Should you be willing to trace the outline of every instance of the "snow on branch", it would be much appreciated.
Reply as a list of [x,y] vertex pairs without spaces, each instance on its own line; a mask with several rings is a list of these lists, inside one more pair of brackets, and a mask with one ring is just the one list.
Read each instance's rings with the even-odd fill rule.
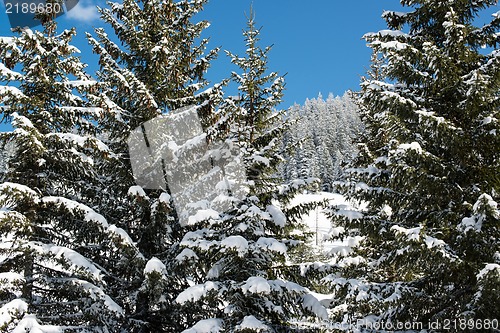
[[188,302],[195,302],[206,296],[210,291],[219,289],[219,286],[215,283],[209,280],[207,283],[195,285],[188,288],[179,294],[175,300],[179,304],[184,304]]
[[217,333],[222,331],[222,329],[223,321],[220,319],[216,319],[213,318],[209,319],[201,320],[192,327],[188,329],[183,331],[182,333]]

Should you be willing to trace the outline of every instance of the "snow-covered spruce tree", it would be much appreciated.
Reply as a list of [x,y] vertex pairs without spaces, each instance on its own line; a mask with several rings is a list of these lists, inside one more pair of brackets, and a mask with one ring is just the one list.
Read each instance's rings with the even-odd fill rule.
[[108,170],[105,182],[112,199],[105,205],[107,216],[127,231],[149,263],[135,279],[136,286],[129,289],[130,312],[129,317],[134,327],[129,327],[130,331],[150,332],[179,331],[181,327],[171,299],[188,285],[184,276],[177,277],[172,268],[176,251],[183,234],[171,201],[168,188],[158,190],[144,189],[136,185],[132,170],[127,139],[132,131],[152,119],[185,106],[196,105],[202,124],[207,127],[212,123],[213,110],[221,93],[220,85],[201,91],[207,84],[204,75],[212,59],[216,56],[217,50],[206,51],[208,40],[199,37],[208,24],[205,20],[194,24],[195,15],[202,10],[206,0],[159,1],[155,0],[126,0],[119,4],[110,2],[108,8],[100,9],[102,20],[110,25],[118,40],[108,36],[105,29],[96,29],[97,39],[88,34],[89,40],[99,58],[100,70],[97,77],[108,87],[100,97],[100,104],[109,111],[101,123],[107,136],[106,142],[115,154],[115,162]]
[[120,329],[124,311],[109,294],[110,289],[133,273],[130,268],[121,275],[114,275],[123,267],[129,267],[137,252],[124,231],[108,223],[105,218],[94,209],[101,192],[98,165],[106,163],[107,147],[97,137],[96,122],[103,111],[89,104],[86,95],[97,89],[99,85],[83,71],[85,66],[75,54],[79,52],[70,42],[75,34],[75,29],[56,34],[56,23],[49,18],[42,16],[44,20],[43,31],[18,30],[18,37],[0,37],[0,105],[4,119],[11,122],[14,131],[0,133],[1,145],[15,147],[0,185],[0,331],[60,332],[65,331],[80,332],[97,331],[116,332]]
[[[156,221],[151,214],[151,206],[156,204],[150,200],[143,201],[143,212],[138,216],[125,211],[131,205],[127,197],[127,192],[134,182],[128,157],[128,149],[126,141],[131,131],[148,121],[168,111],[190,105],[201,105],[199,112],[204,120],[208,119],[213,109],[212,97],[219,93],[219,89],[212,89],[198,94],[198,90],[207,85],[204,75],[209,66],[209,61],[216,56],[217,50],[212,50],[205,54],[207,39],[198,40],[202,31],[209,25],[206,21],[192,23],[193,16],[204,8],[205,0],[187,1],[166,1],[150,0],[142,1],[128,0],[120,3],[109,2],[109,8],[100,9],[102,20],[111,26],[121,45],[114,42],[103,28],[96,28],[97,40],[88,34],[89,41],[100,58],[101,69],[98,75],[100,80],[109,86],[102,102],[109,107],[113,116],[104,120],[110,143],[121,159],[110,173],[109,183],[116,195],[115,205],[110,207],[124,223],[128,223],[134,238],[138,240],[141,250],[147,256],[164,251],[159,234],[165,235],[165,223]],[[123,215],[140,220],[123,221]],[[157,200],[158,194],[151,199]]]
[[[497,1],[458,1],[401,1],[402,5],[412,9],[407,13],[386,11],[383,16],[391,29],[365,35],[375,55],[374,71],[362,83],[360,100],[368,129],[366,142],[361,145],[357,168],[351,169],[344,189],[349,198],[366,201],[368,206],[360,219],[336,219],[335,223],[345,231],[340,237],[350,234],[365,238],[353,256],[359,255],[358,265],[349,267],[340,274],[328,277],[338,293],[333,300],[333,306],[348,304],[347,311],[339,311],[339,317],[348,314],[357,318],[372,314],[377,319],[408,320],[424,322],[448,319],[468,319],[483,320],[499,318],[500,261],[500,212],[498,208],[500,185],[499,131],[500,89],[500,13],[495,14],[492,22],[480,28],[473,25],[480,10],[497,5]],[[456,330],[475,330],[472,326]]]
[[301,319],[318,317],[326,319],[326,309],[303,287],[287,279],[287,251],[300,244],[300,237],[291,233],[299,227],[294,218],[306,207],[299,207],[292,211],[286,211],[288,202],[297,190],[304,189],[305,181],[280,186],[280,180],[276,176],[278,164],[282,161],[281,152],[282,136],[288,126],[281,112],[276,112],[274,108],[281,102],[284,79],[275,72],[268,73],[267,58],[270,47],[263,49],[258,46],[259,30],[254,27],[254,19],[251,14],[244,35],[247,49],[245,58],[227,52],[232,62],[238,66],[241,72],[232,74],[233,81],[239,86],[239,97],[227,99],[219,111],[223,114],[227,131],[219,131],[219,138],[240,148],[238,158],[242,158],[246,170],[248,191],[243,197],[233,199],[233,207],[225,211],[204,210],[203,214],[195,216],[186,227],[187,233],[181,243],[182,250],[176,259],[185,265],[184,272],[192,285],[177,296],[176,301],[181,305],[182,319],[186,326],[185,333],[214,331],[233,332],[293,332],[292,322]]

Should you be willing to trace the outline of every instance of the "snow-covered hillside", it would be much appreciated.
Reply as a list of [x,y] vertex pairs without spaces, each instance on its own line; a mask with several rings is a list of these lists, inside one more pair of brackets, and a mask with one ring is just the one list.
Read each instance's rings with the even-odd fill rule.
[[340,240],[331,241],[330,238],[335,237],[344,231],[342,227],[337,227],[332,224],[332,220],[327,215],[327,211],[333,206],[340,208],[337,214],[341,214],[348,217],[353,218],[361,216],[361,213],[356,210],[341,194],[325,192],[307,193],[297,195],[291,202],[290,206],[294,206],[305,203],[318,202],[327,200],[329,204],[324,208],[319,207],[302,216],[302,221],[307,225],[314,236],[310,239],[310,246],[315,247],[325,254],[332,254],[339,253],[346,254],[360,239],[349,238],[339,241]]

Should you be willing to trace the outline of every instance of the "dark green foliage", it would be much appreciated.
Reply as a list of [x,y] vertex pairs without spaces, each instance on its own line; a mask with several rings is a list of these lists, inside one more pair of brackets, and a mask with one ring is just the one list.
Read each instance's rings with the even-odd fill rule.
[[[188,232],[180,244],[182,261],[193,265],[185,272],[194,285],[180,293],[176,300],[181,306],[182,317],[193,330],[198,327],[221,327],[224,332],[286,332],[292,329],[291,322],[306,316],[326,316],[326,311],[308,292],[304,287],[289,281],[288,251],[298,246],[302,237],[295,232],[301,227],[297,222],[297,216],[312,207],[299,206],[289,210],[287,206],[294,194],[306,188],[312,180],[303,180],[284,185],[276,175],[278,166],[282,161],[282,136],[289,126],[282,114],[274,109],[280,104],[284,85],[283,77],[274,72],[268,73],[267,58],[270,47],[263,49],[258,45],[259,30],[255,28],[252,13],[244,34],[247,49],[245,58],[228,53],[232,62],[239,67],[240,73],[233,72],[232,78],[239,87],[239,97],[226,99],[218,111],[221,115],[213,131],[219,139],[228,140],[239,148],[238,158],[244,161],[247,178],[244,185],[248,188],[248,194],[233,202],[233,208],[219,212],[219,217],[202,220],[187,227]],[[313,311],[311,303],[317,307]]]
[[[384,16],[390,29],[364,36],[374,52],[372,73],[362,83],[360,101],[368,131],[365,143],[361,146],[356,168],[351,168],[346,182],[340,184],[349,198],[369,202],[361,219],[336,219],[335,223],[344,227],[347,233],[366,237],[356,253],[364,258],[358,268],[343,270],[342,275],[355,278],[364,277],[363,288],[346,289],[338,295],[366,293],[361,303],[353,302],[348,311],[356,316],[374,314],[383,319],[423,321],[460,318],[491,319],[498,317],[498,307],[487,307],[490,295],[499,293],[500,238],[498,201],[500,190],[500,141],[499,137],[500,83],[499,36],[500,18],[497,13],[491,23],[480,28],[474,26],[474,20],[482,9],[496,5],[497,1],[458,1],[400,1],[412,9],[407,13],[385,12]],[[490,49],[480,51],[482,45]]]
[[13,131],[1,134],[2,147],[9,143],[13,149],[0,186],[0,203],[2,207],[0,218],[0,307],[3,315],[0,330],[8,332],[28,328],[44,330],[64,329],[76,332],[94,330],[120,331],[124,311],[110,295],[117,282],[113,273],[135,260],[138,251],[121,230],[108,223],[105,218],[93,209],[100,194],[98,166],[106,163],[107,147],[97,138],[98,130],[94,124],[103,111],[88,102],[85,97],[100,87],[83,70],[85,66],[74,54],[78,51],[70,43],[75,31],[69,29],[57,35],[55,23],[47,18],[43,32],[27,30],[18,31],[19,36],[0,39],[0,103],[4,118],[12,120]]

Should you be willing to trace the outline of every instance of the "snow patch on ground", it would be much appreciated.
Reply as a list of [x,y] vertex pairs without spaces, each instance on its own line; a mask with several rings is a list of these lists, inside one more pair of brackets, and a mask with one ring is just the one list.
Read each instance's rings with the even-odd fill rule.
[[[326,253],[340,253],[345,254],[349,253],[352,245],[357,240],[351,240],[347,238],[343,240],[329,240],[338,236],[345,231],[342,227],[333,226],[331,220],[326,214],[326,209],[319,207],[302,216],[302,222],[306,224],[308,228],[314,235],[311,241],[311,246],[316,246],[321,249]],[[362,217],[362,213],[354,209],[350,203],[341,195],[336,193],[322,192],[311,194],[299,194],[290,202],[290,208],[300,204],[328,200],[329,204],[341,208],[336,214],[345,216],[352,219]]]

